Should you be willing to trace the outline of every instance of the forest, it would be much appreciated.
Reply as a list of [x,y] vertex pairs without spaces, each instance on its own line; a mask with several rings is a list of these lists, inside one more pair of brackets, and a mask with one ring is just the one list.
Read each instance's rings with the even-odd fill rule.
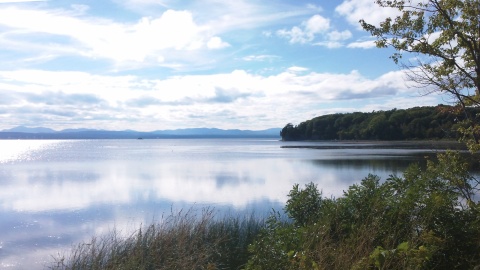
[[[456,107],[444,105],[417,107],[406,109],[396,109],[384,111],[375,111],[368,113],[360,112],[324,115],[303,122],[295,126],[289,122],[280,132],[283,141],[306,140],[421,140],[432,139],[436,140],[445,139],[458,139],[460,135],[458,131],[460,127],[465,124],[463,114],[456,111]],[[469,115],[475,115],[480,113],[480,108],[467,108]]]

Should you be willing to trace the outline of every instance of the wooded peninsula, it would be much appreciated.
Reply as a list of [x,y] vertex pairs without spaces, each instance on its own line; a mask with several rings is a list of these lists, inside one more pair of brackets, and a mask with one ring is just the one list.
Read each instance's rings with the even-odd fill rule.
[[[459,139],[460,135],[458,131],[465,123],[463,122],[464,118],[461,112],[454,107],[445,105],[417,107],[407,109],[396,109],[385,111],[375,111],[368,113],[361,112],[347,113],[340,113],[320,116],[303,122],[295,126],[289,122],[280,132],[283,141],[308,140],[447,140],[449,139],[454,140]],[[480,114],[480,108],[468,108],[470,116]]]

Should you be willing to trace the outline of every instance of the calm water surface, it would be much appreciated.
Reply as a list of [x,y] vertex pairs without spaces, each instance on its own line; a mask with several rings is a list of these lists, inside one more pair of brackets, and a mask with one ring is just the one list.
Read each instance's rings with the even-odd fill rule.
[[51,256],[68,251],[73,244],[88,240],[94,235],[105,233],[115,228],[124,232],[130,232],[171,211],[193,207],[213,206],[220,212],[240,213],[247,211],[263,214],[274,208],[280,210],[286,201],[288,192],[294,183],[316,182],[325,196],[338,196],[352,184],[358,182],[371,172],[385,178],[392,174],[399,174],[411,163],[432,151],[427,150],[371,149],[310,149],[280,148],[289,145],[331,145],[335,143],[282,142],[275,140],[247,139],[184,139],[178,140],[12,140],[0,141],[0,269],[42,269],[46,263],[52,261]]

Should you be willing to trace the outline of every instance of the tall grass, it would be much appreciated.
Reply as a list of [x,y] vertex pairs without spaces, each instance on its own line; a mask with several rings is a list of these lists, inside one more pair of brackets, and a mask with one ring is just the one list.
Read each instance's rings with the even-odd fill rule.
[[216,218],[213,209],[202,209],[200,215],[198,210],[190,209],[190,211],[173,213],[150,225],[143,227],[129,236],[123,238],[118,231],[114,230],[105,235],[93,237],[89,242],[77,244],[65,255],[57,255],[48,267],[52,269],[167,269],[241,269],[248,260],[248,253],[247,248],[264,225],[264,219],[252,215],[241,217],[225,216],[221,218]]

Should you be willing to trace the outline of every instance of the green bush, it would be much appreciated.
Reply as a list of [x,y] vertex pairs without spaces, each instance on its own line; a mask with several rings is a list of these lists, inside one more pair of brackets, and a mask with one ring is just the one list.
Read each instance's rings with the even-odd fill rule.
[[421,269],[472,269],[480,266],[480,206],[474,195],[478,194],[478,181],[468,173],[467,163],[460,158],[460,154],[455,152],[439,153],[437,162],[428,161],[425,170],[415,165],[406,170],[402,177],[392,176],[383,182],[376,175],[369,175],[358,184],[353,185],[339,198],[322,198],[314,184],[308,184],[303,191],[295,184],[290,192],[285,211],[294,222],[286,222],[272,217],[267,226],[250,247],[251,256],[246,269]]
[[321,194],[314,183],[308,183],[303,190],[299,189],[299,185],[297,184],[294,185],[292,190],[288,194],[289,199],[288,199],[285,207],[285,211],[289,217],[293,219],[297,225],[304,226],[316,222],[320,218],[321,210],[322,199]]

